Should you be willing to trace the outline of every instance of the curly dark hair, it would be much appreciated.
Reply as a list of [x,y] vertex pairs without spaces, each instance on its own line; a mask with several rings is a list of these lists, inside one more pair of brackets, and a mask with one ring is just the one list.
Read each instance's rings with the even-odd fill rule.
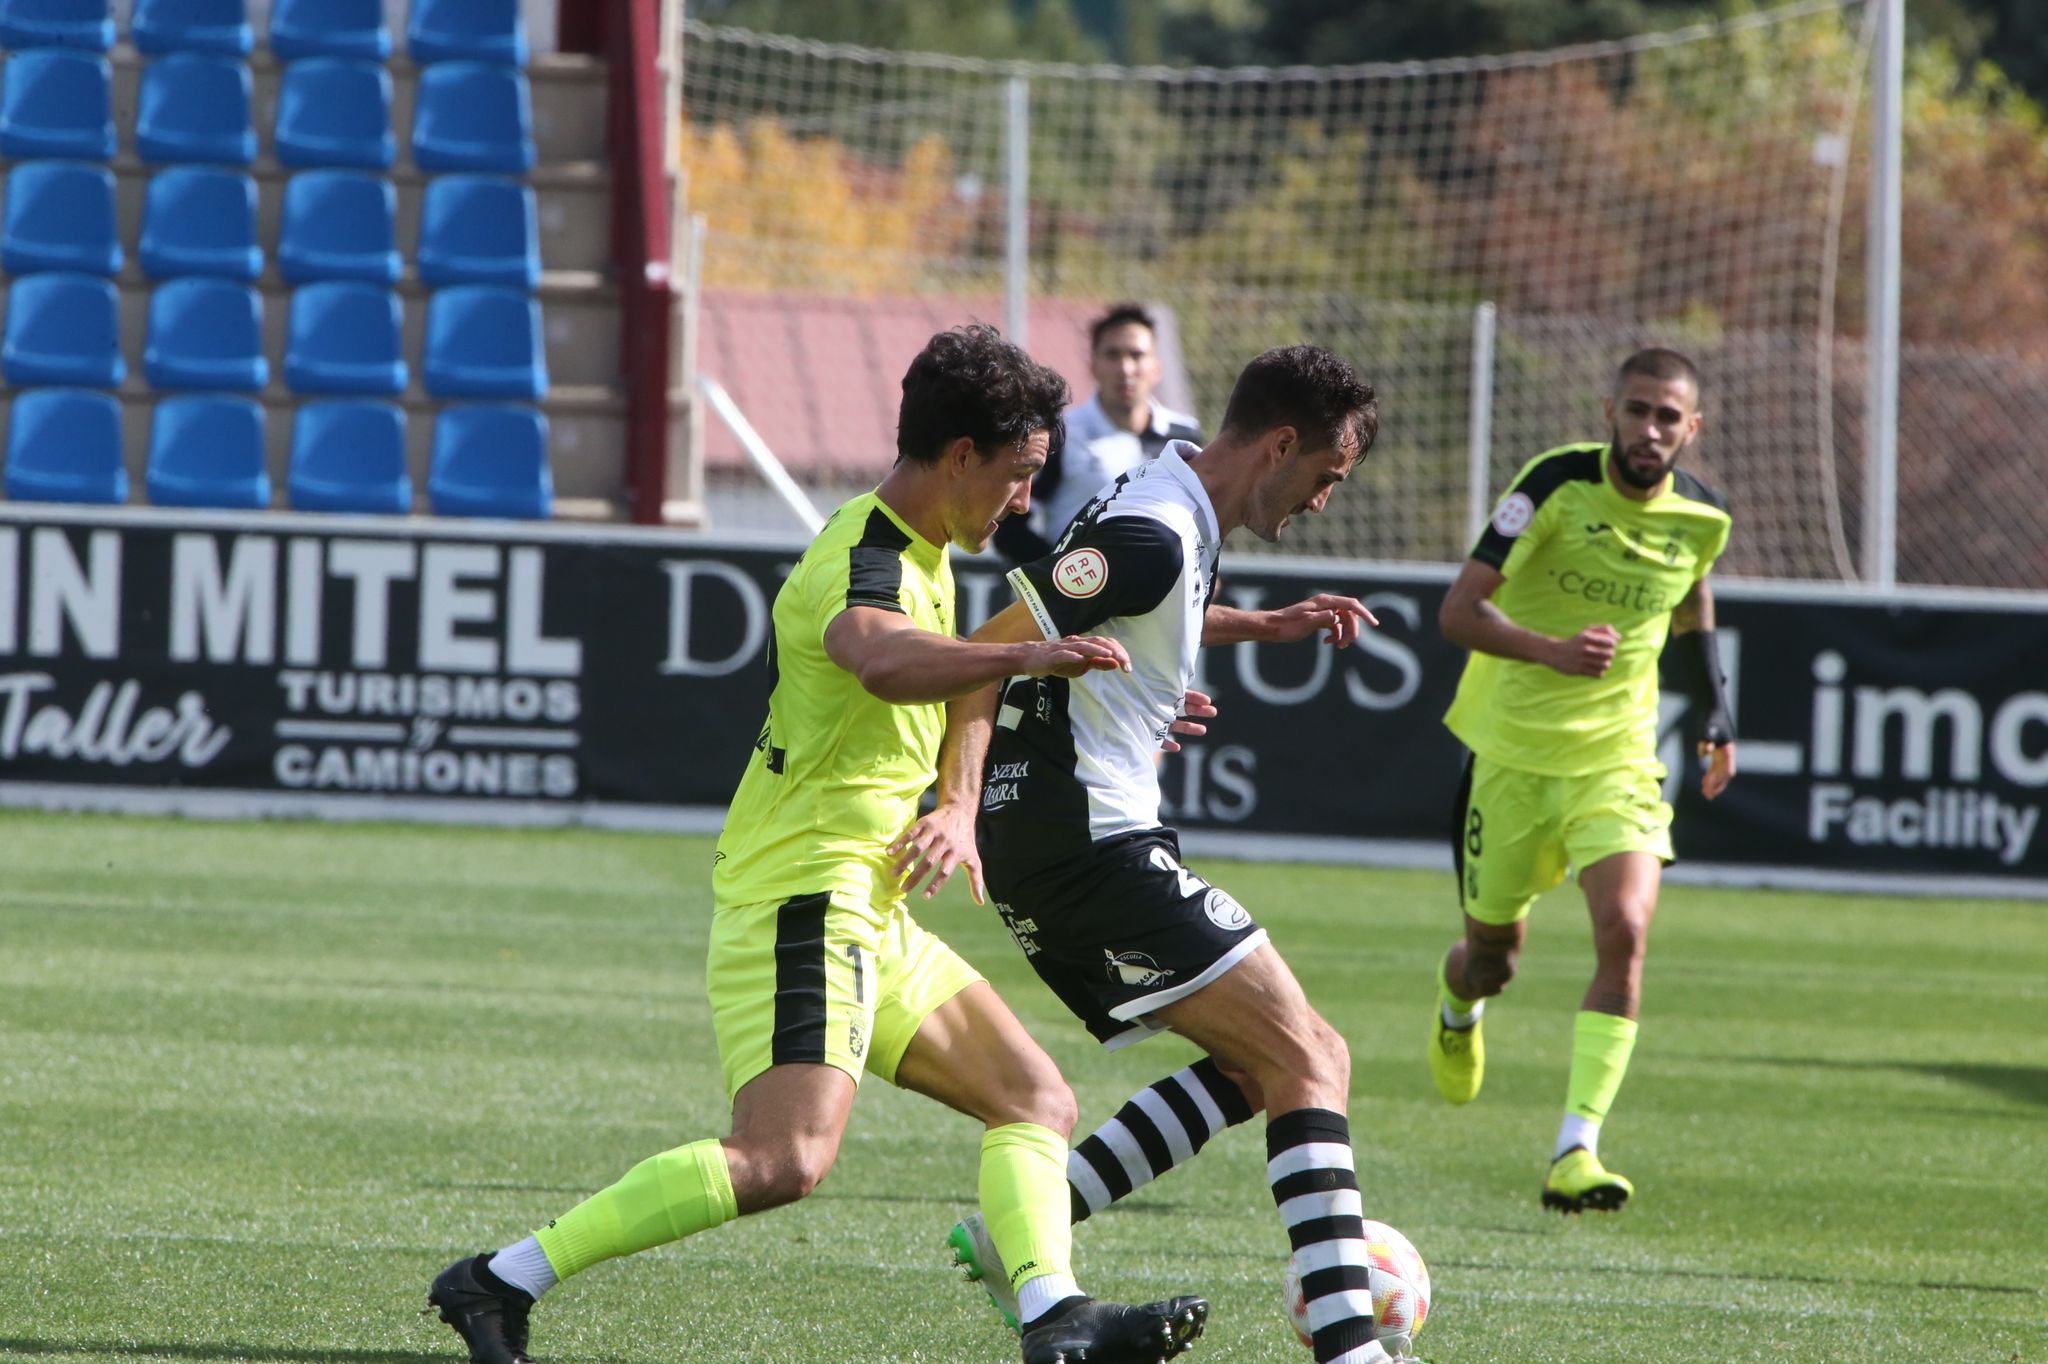
[[1049,433],[1049,457],[1058,455],[1064,440],[1063,412],[1070,400],[1069,386],[1058,373],[1040,364],[990,326],[975,323],[934,334],[904,375],[897,433],[898,460],[935,463],[947,445],[962,436],[970,437],[984,459],[1042,429]]
[[1237,380],[1224,413],[1221,429],[1241,437],[1258,437],[1282,425],[1295,427],[1308,450],[1332,448],[1345,436],[1355,434],[1358,448],[1354,461],[1363,460],[1377,437],[1379,413],[1374,387],[1358,377],[1348,363],[1322,347],[1302,344],[1269,350],[1248,363]]

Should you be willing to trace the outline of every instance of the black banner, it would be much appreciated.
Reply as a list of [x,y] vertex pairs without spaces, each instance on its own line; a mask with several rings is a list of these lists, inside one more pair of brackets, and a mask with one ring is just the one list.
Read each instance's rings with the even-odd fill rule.
[[[235,793],[293,801],[458,800],[572,818],[599,811],[717,810],[728,798],[764,715],[770,604],[801,543],[725,543],[659,532],[133,512],[92,513],[0,508],[0,788],[17,804],[53,787]],[[2048,763],[2048,613],[2040,603],[1780,591],[1720,585],[1723,645],[1740,726],[1742,771],[1721,801],[1700,799],[1683,696],[1667,690],[1662,728],[1682,859],[1745,865],[2036,878],[2048,873],[2048,842],[2039,827]],[[1361,596],[1383,622],[1350,648],[1240,644],[1205,654],[1203,683],[1222,707],[1208,737],[1167,760],[1161,776],[1171,820],[1183,828],[1285,837],[1443,844],[1462,753],[1440,723],[1463,661],[1435,627],[1450,570],[1239,558],[1225,564],[1221,599],[1240,607],[1277,606],[1319,589]],[[995,563],[956,559],[963,627],[970,628],[1010,600]]]

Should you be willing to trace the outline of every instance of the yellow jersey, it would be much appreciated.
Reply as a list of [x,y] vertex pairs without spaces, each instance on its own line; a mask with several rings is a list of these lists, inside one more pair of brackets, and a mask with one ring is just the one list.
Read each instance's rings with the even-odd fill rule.
[[1500,571],[1506,579],[1491,599],[1514,623],[1554,638],[1569,638],[1592,625],[1611,624],[1621,633],[1614,663],[1601,678],[1567,676],[1543,665],[1473,651],[1444,722],[1471,751],[1503,765],[1544,775],[1567,776],[1655,760],[1659,662],[1674,608],[1709,571],[1726,546],[1732,520],[1721,497],[1695,477],[1675,469],[1661,492],[1643,502],[1626,497],[1612,485],[1607,443],[1567,445],[1545,452],[1523,466],[1470,554]]
[[838,889],[872,902],[885,899],[894,885],[883,850],[916,819],[921,796],[933,784],[946,713],[943,703],[900,705],[883,702],[830,659],[823,644],[827,625],[854,605],[900,612],[919,628],[949,637],[954,633],[954,582],[945,549],[922,538],[871,491],[840,506],[804,553],[775,597],[769,663],[772,681],[767,717],[727,815],[714,858],[713,888],[718,903],[743,905]]

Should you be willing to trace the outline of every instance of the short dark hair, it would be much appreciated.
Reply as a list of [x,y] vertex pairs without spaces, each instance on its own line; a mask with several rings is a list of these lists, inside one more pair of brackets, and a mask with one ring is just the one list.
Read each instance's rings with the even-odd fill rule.
[[984,459],[1042,429],[1049,433],[1049,457],[1058,454],[1064,439],[1063,413],[1071,397],[1067,382],[1056,372],[1040,364],[990,326],[975,323],[934,334],[903,376],[897,435],[898,460],[935,464],[946,446],[960,437],[969,436]]
[[1629,356],[1618,369],[1614,383],[1617,393],[1632,374],[1665,381],[1682,379],[1690,383],[1696,399],[1701,389],[1700,375],[1693,361],[1683,354],[1672,349],[1652,347],[1640,350]]
[[1103,334],[1112,328],[1133,323],[1140,325],[1156,335],[1157,327],[1152,314],[1139,302],[1126,300],[1113,304],[1090,325],[1090,350],[1091,356],[1099,346]]
[[1355,432],[1358,440],[1357,460],[1362,460],[1374,442],[1380,421],[1374,386],[1360,379],[1348,363],[1322,347],[1303,344],[1268,350],[1245,366],[1234,387],[1223,416],[1222,429],[1241,437],[1258,437],[1283,425],[1295,427],[1309,450],[1337,447],[1345,436]]

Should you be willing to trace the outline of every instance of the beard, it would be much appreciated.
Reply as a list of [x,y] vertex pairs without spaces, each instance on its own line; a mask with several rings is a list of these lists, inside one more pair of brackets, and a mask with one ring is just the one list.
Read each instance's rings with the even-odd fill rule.
[[1642,491],[1648,491],[1657,487],[1671,471],[1677,462],[1678,452],[1674,451],[1670,458],[1661,462],[1653,473],[1646,475],[1638,471],[1630,462],[1629,453],[1621,445],[1617,428],[1610,427],[1609,463],[1617,478],[1628,485]]

